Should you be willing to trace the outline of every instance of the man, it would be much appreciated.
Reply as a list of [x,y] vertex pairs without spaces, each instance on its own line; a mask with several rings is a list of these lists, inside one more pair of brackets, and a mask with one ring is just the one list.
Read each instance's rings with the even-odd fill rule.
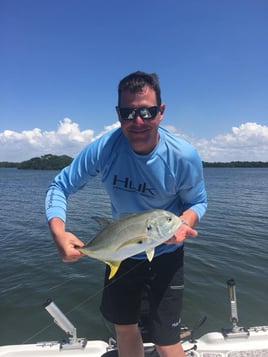
[[156,75],[142,72],[135,72],[122,79],[118,88],[118,105],[116,109],[121,127],[106,134],[86,147],[74,160],[70,166],[64,169],[54,180],[47,193],[46,210],[50,228],[63,261],[70,262],[78,259],[83,255],[74,247],[85,245],[74,234],[65,231],[65,215],[68,195],[83,187],[91,177],[100,174],[104,185],[111,199],[113,218],[117,219],[126,214],[156,208],[166,209],[178,215],[185,222],[170,240],[156,248],[156,254],[151,263],[143,253],[125,260],[114,278],[108,282],[107,270],[101,308],[104,317],[115,324],[120,357],[138,357],[144,355],[142,340],[138,326],[141,298],[144,285],[149,286],[150,319],[149,323],[151,336],[161,357],[185,356],[179,340],[179,333],[183,288],[183,240],[188,236],[196,237],[197,233],[193,228],[206,211],[206,193],[204,185],[202,164],[194,148],[189,143],[159,126],[166,107],[161,101],[160,86]]

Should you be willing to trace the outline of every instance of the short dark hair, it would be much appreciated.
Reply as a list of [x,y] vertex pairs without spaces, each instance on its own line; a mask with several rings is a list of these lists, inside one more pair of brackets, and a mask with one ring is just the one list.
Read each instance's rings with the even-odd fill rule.
[[155,91],[156,95],[157,105],[160,106],[161,104],[161,93],[159,81],[158,77],[156,73],[148,73],[140,71],[137,71],[130,74],[125,77],[119,82],[118,91],[118,106],[120,106],[120,97],[122,92],[125,91],[129,91],[135,93],[141,91],[146,85],[150,87]]

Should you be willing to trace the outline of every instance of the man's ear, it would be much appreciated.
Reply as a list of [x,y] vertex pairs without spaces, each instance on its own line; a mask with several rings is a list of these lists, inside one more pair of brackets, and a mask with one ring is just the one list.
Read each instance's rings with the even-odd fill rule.
[[165,110],[165,104],[161,104],[160,107],[160,111],[161,115],[163,115]]

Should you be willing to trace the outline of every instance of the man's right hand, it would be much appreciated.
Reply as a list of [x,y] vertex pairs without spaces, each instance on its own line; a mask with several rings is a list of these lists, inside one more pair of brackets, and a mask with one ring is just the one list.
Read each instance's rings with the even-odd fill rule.
[[61,258],[63,262],[74,262],[80,259],[84,255],[80,252],[74,247],[81,247],[85,244],[71,232],[66,232],[64,223],[61,219],[57,218],[52,218],[49,222],[49,226],[53,237],[59,252]]

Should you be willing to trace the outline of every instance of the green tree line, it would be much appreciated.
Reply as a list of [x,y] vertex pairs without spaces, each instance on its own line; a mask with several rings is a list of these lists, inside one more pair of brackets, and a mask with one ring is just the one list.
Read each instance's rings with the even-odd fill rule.
[[256,161],[234,161],[230,162],[203,162],[203,167],[208,167],[206,168],[213,167],[217,167],[240,168],[267,168],[268,166],[268,162]]
[[[0,167],[11,168],[24,169],[47,170],[59,170],[67,166],[71,163],[73,159],[69,156],[65,155],[58,156],[56,155],[48,154],[40,157],[34,157],[29,160],[21,162],[0,162]],[[246,168],[268,168],[268,162],[256,161],[233,161],[231,162],[203,162],[203,167],[208,168],[213,167],[217,167]]]
[[66,155],[57,156],[57,155],[48,154],[40,157],[36,157],[32,158],[29,160],[18,163],[2,162],[0,162],[0,167],[23,169],[45,170],[59,170],[67,166],[72,162],[73,158],[70,157]]

